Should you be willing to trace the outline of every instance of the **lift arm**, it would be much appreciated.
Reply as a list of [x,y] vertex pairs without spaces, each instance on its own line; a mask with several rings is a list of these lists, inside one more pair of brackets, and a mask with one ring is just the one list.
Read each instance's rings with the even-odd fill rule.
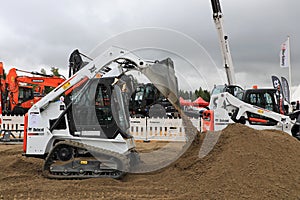
[[[122,49],[115,47],[111,47],[111,48],[95,59],[88,64],[84,67],[49,93],[32,107],[31,110],[34,110],[46,108],[48,104],[52,101],[56,99],[66,91],[77,84],[85,79],[91,79],[95,77],[99,78],[100,77],[109,77],[113,76],[117,77],[122,75],[126,69],[130,68],[137,70],[141,70],[152,64],[144,61],[135,55]],[[130,61],[130,65],[123,65],[119,62],[125,62]],[[114,62],[118,63],[118,66],[114,67],[109,66]]]
[[217,109],[224,109],[226,110],[228,115],[230,116],[234,116],[235,120],[239,120],[243,117],[247,120],[249,120],[246,113],[249,112],[258,115],[266,117],[274,120],[284,125],[288,124],[291,125],[291,121],[290,117],[265,109],[246,103],[242,101],[230,94],[226,92],[224,93],[218,94],[211,97],[212,98],[211,100],[210,109],[216,110]]

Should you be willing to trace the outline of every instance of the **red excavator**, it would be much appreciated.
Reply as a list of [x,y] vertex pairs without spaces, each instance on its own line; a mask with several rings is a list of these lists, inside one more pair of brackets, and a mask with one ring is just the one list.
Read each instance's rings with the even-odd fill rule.
[[[61,84],[66,79],[57,76],[47,75],[35,72],[31,72],[20,70],[14,68],[10,69],[5,78],[4,73],[3,65],[1,62],[0,66],[1,90],[1,106],[3,114],[19,114],[21,115],[26,113],[30,107],[38,101],[45,95],[45,91],[46,87],[52,87],[54,88]],[[17,71],[31,74],[36,76],[18,76]]]

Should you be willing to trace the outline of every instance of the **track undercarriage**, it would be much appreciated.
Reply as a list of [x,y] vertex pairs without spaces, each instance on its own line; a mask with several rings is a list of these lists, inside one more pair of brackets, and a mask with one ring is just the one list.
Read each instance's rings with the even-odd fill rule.
[[104,149],[84,144],[79,142],[71,141],[62,141],[57,143],[52,150],[48,155],[45,161],[43,168],[43,175],[48,178],[61,179],[75,179],[94,178],[98,177],[119,179],[123,177],[129,170],[130,166],[130,156],[125,155]]

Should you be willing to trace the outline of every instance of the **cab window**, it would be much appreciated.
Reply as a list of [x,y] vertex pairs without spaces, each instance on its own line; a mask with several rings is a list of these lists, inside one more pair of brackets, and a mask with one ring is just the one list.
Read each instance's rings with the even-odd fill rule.
[[249,101],[250,99],[250,104],[255,105],[259,107],[262,107],[261,95],[258,93],[252,93],[251,95],[250,93]]

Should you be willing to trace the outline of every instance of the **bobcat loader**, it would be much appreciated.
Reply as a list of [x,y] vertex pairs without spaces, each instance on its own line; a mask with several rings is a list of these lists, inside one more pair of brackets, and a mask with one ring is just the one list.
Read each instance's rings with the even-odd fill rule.
[[49,178],[64,179],[100,177],[120,178],[133,169],[138,164],[139,158],[135,150],[135,144],[133,138],[129,133],[129,119],[128,106],[130,95],[128,90],[130,83],[130,79],[124,77],[126,72],[133,70],[137,70],[146,75],[171,102],[176,103],[177,99],[173,92],[175,89],[175,74],[173,66],[168,66],[169,62],[161,61],[149,62],[141,59],[132,53],[115,47],[113,47],[103,54],[89,63],[60,85],[34,105],[31,108],[25,118],[25,128],[23,148],[23,155],[30,157],[44,158],[43,175]]

